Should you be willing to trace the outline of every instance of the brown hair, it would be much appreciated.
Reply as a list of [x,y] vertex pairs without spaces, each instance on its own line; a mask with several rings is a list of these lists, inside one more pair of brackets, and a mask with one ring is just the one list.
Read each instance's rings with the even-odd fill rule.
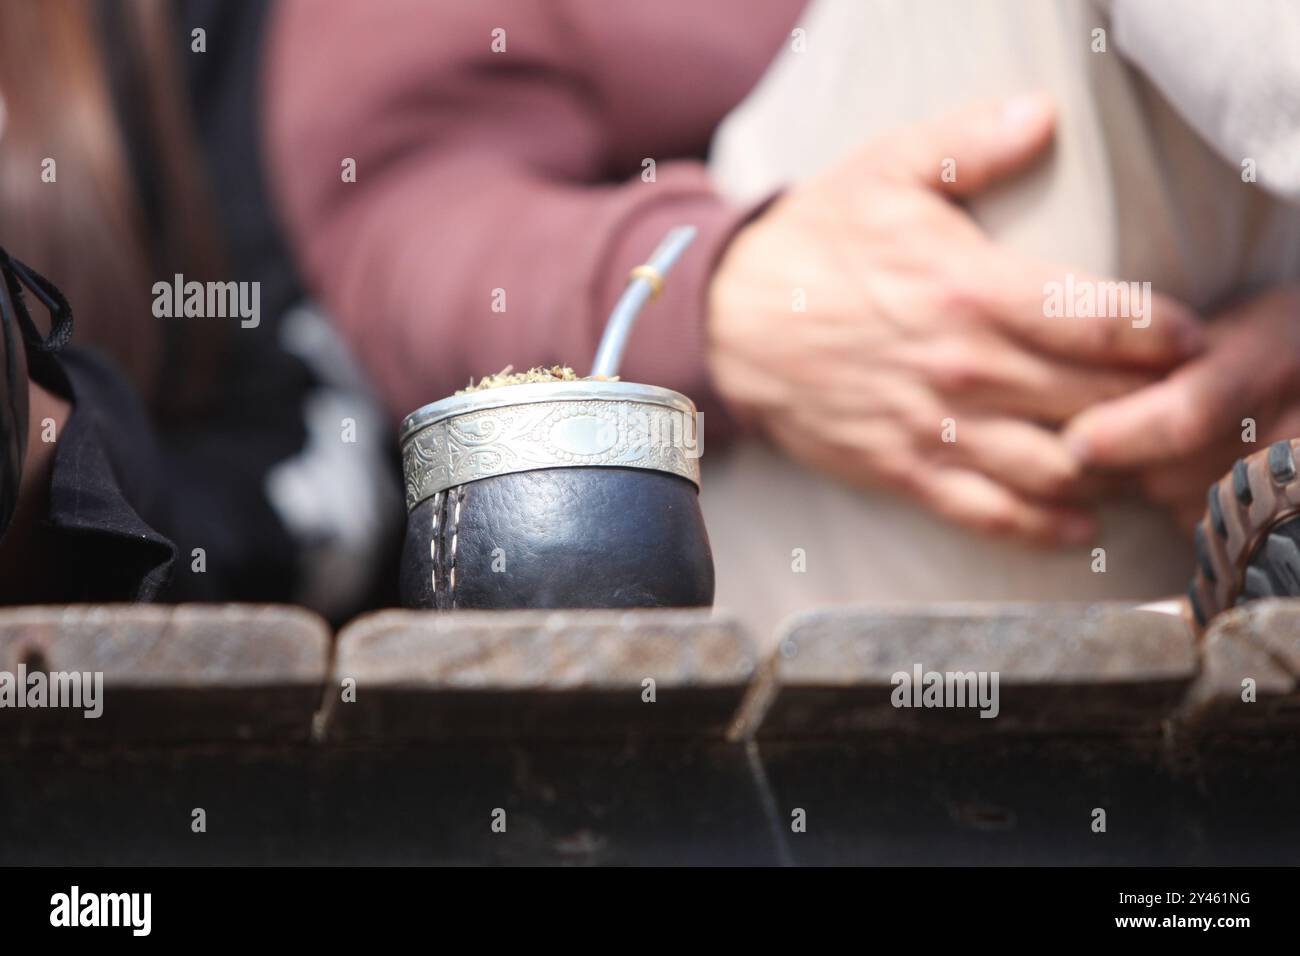
[[[163,371],[192,366],[196,375],[169,375],[190,387],[184,395],[169,393],[166,402],[150,402],[163,412],[194,404],[220,353],[216,323],[171,324],[152,315],[152,284],[179,271],[202,282],[222,274],[222,254],[215,237],[217,225],[186,101],[170,17],[164,0],[134,0],[112,4],[105,15],[118,17],[130,47],[131,103],[155,155],[161,235],[150,235],[109,84],[108,68],[96,31],[93,0],[5,0],[0,6],[0,93],[5,111],[0,128],[0,244],[53,280],[67,294],[77,318],[76,342],[96,346],[116,360],[148,400],[155,397]],[[42,181],[43,162],[48,158],[56,162],[56,182]]]

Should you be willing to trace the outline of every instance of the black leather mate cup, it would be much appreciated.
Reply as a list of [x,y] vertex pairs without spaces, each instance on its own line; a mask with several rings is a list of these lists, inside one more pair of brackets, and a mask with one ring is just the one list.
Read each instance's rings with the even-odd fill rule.
[[614,381],[572,381],[512,385],[466,393],[422,407],[404,420],[401,434],[408,520],[401,570],[402,601],[409,607],[450,609],[687,607],[712,605],[714,590],[713,560],[698,500],[700,446],[694,405],[680,393],[657,387]]

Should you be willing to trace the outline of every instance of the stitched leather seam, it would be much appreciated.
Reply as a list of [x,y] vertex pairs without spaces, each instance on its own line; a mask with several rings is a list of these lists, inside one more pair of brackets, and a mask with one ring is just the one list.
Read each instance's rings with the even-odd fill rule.
[[438,563],[438,536],[439,514],[442,504],[442,493],[435,494],[432,510],[432,530],[430,546],[432,562],[432,574],[431,579],[433,603],[436,608],[437,603],[438,581],[437,569]]
[[[450,527],[452,534],[450,545],[450,566],[448,591],[451,610],[456,608],[455,588],[456,584],[456,568],[458,536],[458,527],[462,505],[465,498],[465,486],[461,485],[455,489],[455,507],[450,523]],[[449,506],[451,500],[449,495]]]

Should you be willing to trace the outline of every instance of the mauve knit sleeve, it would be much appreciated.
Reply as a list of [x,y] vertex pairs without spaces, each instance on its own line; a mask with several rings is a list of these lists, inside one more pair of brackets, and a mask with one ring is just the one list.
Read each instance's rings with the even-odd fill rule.
[[[699,160],[719,119],[758,78],[798,9],[797,2],[756,27],[742,0],[665,0],[647,17],[633,4],[514,3],[491,0],[378,0],[366,3],[289,0],[278,5],[268,41],[265,78],[267,147],[272,179],[290,237],[307,279],[345,333],[397,417],[503,367],[566,364],[586,373],[607,314],[633,266],[643,261],[671,226],[690,222],[701,234],[636,328],[622,370],[623,378],[679,389],[716,417],[706,430],[712,439],[726,432],[726,417],[709,384],[704,353],[703,318],[709,272],[747,211],[730,207],[716,195]],[[645,158],[656,160],[653,182],[641,175]],[[355,182],[343,181],[348,163],[355,163]],[[493,52],[494,37],[506,43],[505,52]]]

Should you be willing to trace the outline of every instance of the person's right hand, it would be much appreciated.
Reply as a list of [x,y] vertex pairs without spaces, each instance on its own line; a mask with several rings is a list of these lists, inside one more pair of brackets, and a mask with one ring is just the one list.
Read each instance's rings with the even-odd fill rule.
[[[1044,283],[1064,281],[1065,270],[1034,262],[989,240],[954,201],[1026,166],[1051,140],[1055,113],[1046,97],[1028,96],[968,110],[882,138],[836,169],[789,191],[738,233],[724,254],[710,286],[708,329],[711,371],[722,396],[796,459],[859,485],[884,486],[910,494],[939,514],[976,529],[1050,543],[1085,543],[1094,533],[1091,512],[1075,504],[1081,470],[1056,428],[1086,407],[1143,386],[1202,348],[1197,318],[1173,300],[1154,295],[1150,325],[1141,329],[1125,318],[1047,318],[1044,309]],[[955,182],[944,182],[945,160],[955,160]]]

